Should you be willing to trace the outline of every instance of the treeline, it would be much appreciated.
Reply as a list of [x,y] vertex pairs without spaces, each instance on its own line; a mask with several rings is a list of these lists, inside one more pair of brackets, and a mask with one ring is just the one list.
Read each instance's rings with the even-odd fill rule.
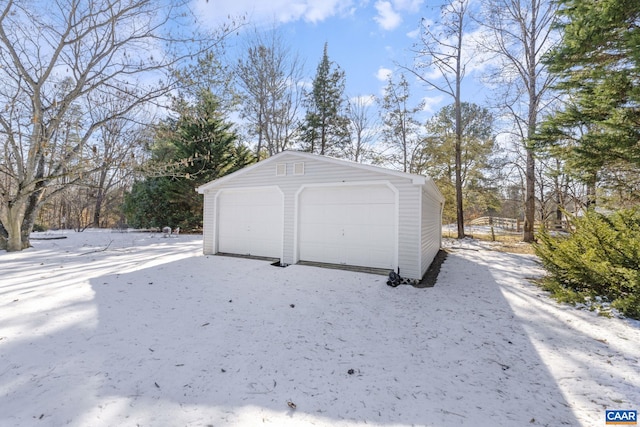
[[[179,226],[186,231],[201,228],[202,202],[195,190],[196,186],[290,148],[432,176],[447,198],[444,222],[458,223],[458,236],[463,238],[465,221],[484,215],[517,218],[524,224],[523,240],[534,241],[534,223],[565,227],[569,217],[596,206],[613,210],[637,205],[640,183],[638,137],[638,5],[630,1],[485,0],[478,2],[455,0],[445,3],[437,22],[422,21],[411,64],[401,64],[388,76],[382,96],[346,94],[347,74],[330,56],[330,45],[319,52],[315,72],[309,71],[278,30],[248,30],[250,23],[232,22],[212,33],[180,33],[178,21],[191,30],[186,0],[166,9],[142,0],[104,2],[103,7],[76,8],[69,1],[35,11],[28,4],[6,3],[0,16],[0,47],[9,54],[0,56],[0,98],[6,107],[0,113],[0,246],[16,251],[26,247],[32,227],[55,228]],[[484,81],[493,101],[483,105],[467,102],[463,84],[467,70],[478,57],[486,58]],[[427,89],[437,90],[450,102],[427,118],[419,95]],[[243,43],[237,60],[225,60],[226,43],[239,36]],[[52,50],[37,50],[35,40],[47,40]],[[150,48],[163,45],[162,54]]]

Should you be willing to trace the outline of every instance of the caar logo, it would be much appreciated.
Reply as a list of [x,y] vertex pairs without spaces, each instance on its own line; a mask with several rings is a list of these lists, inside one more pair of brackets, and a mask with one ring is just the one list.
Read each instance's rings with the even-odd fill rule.
[[605,415],[606,425],[637,425],[637,410],[606,410]]

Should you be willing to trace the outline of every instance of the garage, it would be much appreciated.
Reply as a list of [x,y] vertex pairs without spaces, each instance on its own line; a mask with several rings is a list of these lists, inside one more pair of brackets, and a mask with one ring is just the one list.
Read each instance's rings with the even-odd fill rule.
[[267,188],[226,190],[218,194],[218,253],[224,253],[268,257],[280,259],[282,254],[282,238],[283,212],[282,193],[275,187],[265,187]]
[[430,177],[300,151],[283,151],[235,172],[200,186],[197,191],[204,196],[203,237],[203,253],[208,254],[234,254],[276,258],[281,266],[297,264],[338,265],[394,270],[404,278],[419,279],[424,275],[441,246],[441,220],[444,198]]
[[388,185],[352,185],[309,187],[302,189],[299,198],[299,223],[298,244],[300,261],[309,261],[325,263],[393,269],[397,263],[395,258],[397,237],[397,226],[396,222],[397,210],[396,193]]

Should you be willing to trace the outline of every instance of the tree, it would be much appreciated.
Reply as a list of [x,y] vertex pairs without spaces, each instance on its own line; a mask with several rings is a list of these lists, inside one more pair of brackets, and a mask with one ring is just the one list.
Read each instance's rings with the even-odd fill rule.
[[259,160],[264,148],[269,156],[282,151],[291,146],[296,130],[296,119],[301,99],[300,86],[303,70],[303,64],[298,55],[292,52],[286,45],[282,36],[275,29],[262,35],[256,31],[247,44],[245,56],[239,60],[234,72],[242,91],[242,116],[250,122],[250,134],[257,138],[256,157]]
[[421,137],[419,133],[420,125],[415,115],[423,109],[422,103],[412,107],[409,104],[410,93],[409,89],[409,85],[403,73],[401,72],[398,83],[394,82],[392,74],[389,77],[384,92],[384,96],[381,103],[382,129],[382,136],[385,143],[399,153],[399,162],[402,166],[403,172],[415,172],[413,167],[415,154],[419,147]]
[[[475,216],[483,215],[488,211],[499,207],[497,191],[490,178],[492,166],[491,161],[494,154],[495,140],[493,132],[493,117],[488,109],[477,105],[463,102],[461,106],[461,114],[460,121],[462,136],[459,175],[463,193],[463,200],[470,208]],[[453,218],[456,214],[456,210],[451,208],[456,196],[456,181],[457,177],[454,152],[456,148],[456,118],[455,105],[448,105],[437,112],[426,124],[427,135],[424,144],[421,148],[422,163],[418,165],[419,171],[427,173],[438,185],[447,200],[445,204],[445,217]]]
[[368,161],[375,162],[375,156],[371,146],[374,141],[375,134],[374,133],[375,121],[370,112],[370,105],[374,103],[375,98],[373,95],[368,97],[360,96],[356,97],[350,100],[347,106],[347,115],[349,119],[350,143],[345,146],[345,157],[355,162],[361,162]]
[[181,105],[180,117],[176,119],[167,119],[159,126],[156,140],[152,149],[152,159],[145,167],[147,179],[135,184],[124,205],[130,225],[137,227],[148,227],[179,226],[186,229],[198,228],[202,226],[202,196],[197,194],[196,187],[242,168],[253,161],[246,147],[238,143],[236,134],[232,129],[232,125],[224,120],[224,113],[220,112],[219,103],[211,91],[202,91],[196,105],[188,106]]
[[[455,121],[455,176],[457,238],[465,238],[464,217],[461,170],[462,166],[462,127],[461,108],[462,98],[461,85],[465,75],[466,66],[470,59],[463,57],[463,42],[468,24],[469,4],[471,0],[447,0],[441,8],[441,15],[440,24],[433,27],[423,18],[421,28],[421,41],[415,48],[416,60],[413,68],[406,68],[430,88],[434,89],[451,97],[454,101]],[[433,70],[437,74],[436,78],[431,78]]]
[[[113,189],[130,185],[135,169],[138,165],[138,157],[142,150],[146,126],[140,124],[140,118],[130,114],[123,117],[116,118],[106,121],[96,132],[94,140],[97,144],[90,146],[92,156],[90,160],[93,164],[89,168],[95,172],[88,175],[85,183],[80,183],[88,188],[94,202],[92,223],[93,227],[101,227],[103,220],[103,209]],[[121,108],[116,99],[115,106],[111,103],[96,105],[90,113],[95,121],[99,121],[101,116],[111,116],[113,111]],[[122,192],[117,190],[114,195],[120,196]]]
[[[0,5],[0,101],[5,107],[0,113],[0,237],[0,247],[14,252],[29,246],[29,236],[39,209],[56,191],[79,182],[92,169],[86,159],[96,131],[106,124],[154,101],[159,101],[175,87],[177,80],[169,71],[171,67],[189,58],[198,50],[205,50],[226,34],[227,28],[212,38],[187,31],[184,37],[178,33],[183,27],[179,24],[190,19],[186,14],[186,2],[159,3],[149,0],[59,0],[48,2],[20,2],[9,0]],[[90,114],[94,105],[102,105],[117,100],[121,103],[119,108],[96,120]]]
[[[549,52],[546,62],[551,73],[559,79],[555,86],[562,97],[563,105],[545,123],[540,132],[544,148],[557,152],[566,160],[570,170],[591,187],[591,194],[595,193],[596,182],[602,183],[607,191],[619,193],[624,197],[614,197],[620,203],[625,203],[623,199],[635,196],[638,203],[640,155],[640,56],[638,48],[640,44],[640,3],[628,0],[583,1],[559,0],[559,27],[563,33],[562,41]],[[593,195],[588,202],[590,206],[594,206],[595,199]]]
[[493,69],[490,80],[500,82],[505,89],[502,94],[500,108],[507,111],[513,119],[517,134],[526,148],[525,188],[525,218],[523,232],[523,241],[528,242],[534,241],[534,229],[536,205],[535,190],[535,155],[532,141],[539,123],[539,115],[544,106],[544,97],[551,87],[553,77],[546,72],[546,67],[542,61],[543,56],[552,43],[553,28],[556,6],[552,0],[485,0],[482,23],[490,34],[482,44],[483,49],[496,55],[498,63]]
[[344,112],[344,101],[345,74],[339,67],[329,60],[328,53],[328,46],[325,42],[322,58],[317,68],[316,76],[313,81],[312,91],[306,94],[304,103],[307,109],[302,129],[301,141],[303,150],[322,155],[329,154],[339,154],[349,139],[349,121]]

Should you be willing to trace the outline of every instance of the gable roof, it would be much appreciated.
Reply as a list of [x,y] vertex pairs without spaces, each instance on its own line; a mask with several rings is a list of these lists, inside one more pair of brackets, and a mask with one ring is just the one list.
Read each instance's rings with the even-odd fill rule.
[[332,157],[293,150],[285,150],[261,161],[202,185],[197,188],[198,193],[202,194],[207,190],[217,187],[239,176],[246,174],[259,167],[266,167],[269,163],[278,162],[280,158],[288,155],[304,159],[325,162],[335,164],[339,166],[356,168],[377,173],[390,175],[411,180],[414,185],[428,185],[436,190],[439,195],[444,199],[441,193],[433,181],[426,176],[408,173],[371,165],[358,163],[351,161]]

